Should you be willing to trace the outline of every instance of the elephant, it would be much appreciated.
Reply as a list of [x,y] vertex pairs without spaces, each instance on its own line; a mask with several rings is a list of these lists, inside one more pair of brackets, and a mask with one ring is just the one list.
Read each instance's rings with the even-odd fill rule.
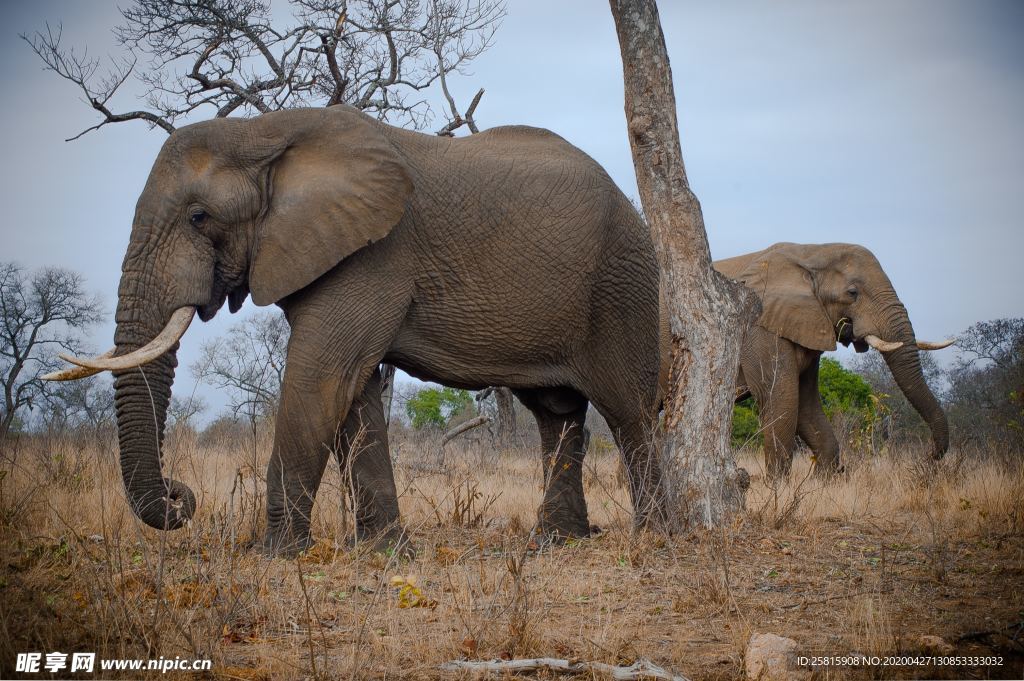
[[404,542],[380,390],[380,363],[392,364],[418,378],[468,390],[506,385],[539,421],[546,484],[538,513],[538,529],[553,538],[586,536],[590,529],[582,488],[583,422],[590,403],[608,420],[624,460],[637,526],[653,523],[662,515],[661,473],[648,441],[657,413],[659,361],[659,272],[649,228],[598,163],[552,131],[521,126],[500,127],[462,138],[437,137],[389,126],[345,105],[198,122],[175,130],[163,144],[137,204],[118,291],[114,350],[95,358],[65,357],[77,366],[49,377],[67,380],[107,369],[114,373],[121,470],[128,503],[142,522],[159,529],[178,529],[195,514],[196,498],[187,484],[164,475],[161,446],[180,338],[196,313],[206,322],[225,304],[235,313],[249,295],[257,306],[278,305],[292,328],[267,479],[267,528],[262,548],[272,554],[293,553],[311,545],[310,512],[331,451],[350,477],[358,542]]
[[838,441],[822,407],[818,385],[819,360],[823,351],[835,350],[837,341],[862,353],[873,347],[881,352],[900,389],[928,425],[932,434],[931,454],[937,460],[949,449],[947,417],[923,377],[918,350],[934,350],[951,345],[952,341],[936,343],[917,341],[907,312],[876,257],[864,246],[840,243],[816,244],[777,243],[761,251],[713,262],[719,272],[753,290],[761,299],[763,311],[743,342],[737,381],[737,401],[752,394],[759,407],[764,440],[766,478],[775,480],[789,473],[797,434],[814,453],[815,472],[826,475],[840,470]]

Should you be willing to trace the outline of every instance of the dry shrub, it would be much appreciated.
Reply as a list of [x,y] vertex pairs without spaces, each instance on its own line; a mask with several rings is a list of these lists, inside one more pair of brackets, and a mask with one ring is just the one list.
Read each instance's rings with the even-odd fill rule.
[[[927,524],[937,518],[948,519],[950,537],[963,538],[988,535],[1019,535],[1024,529],[1024,461],[1009,462],[995,458],[963,460],[962,455],[952,451],[943,461],[933,462],[907,456],[875,456],[846,466],[846,472],[831,480],[824,480],[813,476],[810,461],[805,457],[797,457],[789,480],[769,485],[762,475],[755,475],[748,497],[748,510],[762,523],[777,529],[788,526],[797,529],[809,523],[829,519],[852,521],[888,521],[901,517]],[[759,464],[748,457],[740,464],[757,471]]]
[[[909,456],[867,457],[828,483],[812,476],[806,458],[798,456],[790,482],[766,487],[756,455],[746,453],[741,463],[753,473],[747,515],[728,528],[676,537],[632,532],[628,492],[618,480],[618,455],[595,447],[586,460],[585,485],[592,521],[606,531],[595,538],[548,548],[530,536],[541,495],[541,457],[537,447],[493,447],[486,441],[453,445],[444,470],[425,469],[418,457],[431,455],[430,444],[405,434],[395,471],[402,513],[418,552],[414,559],[345,549],[352,527],[342,475],[332,459],[319,492],[312,525],[319,543],[300,560],[267,559],[254,549],[265,529],[265,471],[273,432],[258,423],[242,437],[234,426],[207,440],[185,432],[168,440],[165,468],[196,490],[200,510],[187,530],[160,533],[140,525],[125,504],[115,450],[75,439],[26,438],[4,444],[0,459],[0,599],[0,676],[9,671],[14,653],[35,650],[94,650],[104,657],[209,657],[223,678],[437,678],[437,666],[448,659],[551,655],[625,664],[643,656],[692,676],[730,678],[740,675],[744,643],[752,630],[773,630],[820,650],[893,651],[894,612],[915,611],[911,624],[926,633],[944,633],[925,597],[903,598],[923,580],[949,591],[1005,588],[1020,541],[1024,482],[1021,466],[997,457],[977,459],[953,453],[937,467],[922,467]],[[965,547],[1007,570],[963,578]],[[412,577],[423,598],[402,599],[395,577]],[[976,618],[1001,616],[988,606]],[[1023,605],[1010,594],[1005,609]]]
[[848,609],[849,624],[855,651],[870,656],[882,656],[897,650],[897,642],[895,638],[890,608],[879,595],[865,595],[852,600]]

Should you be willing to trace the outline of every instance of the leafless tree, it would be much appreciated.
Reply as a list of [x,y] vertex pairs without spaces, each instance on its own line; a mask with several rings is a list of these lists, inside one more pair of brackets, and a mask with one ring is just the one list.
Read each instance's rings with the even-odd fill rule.
[[1018,455],[1024,451],[1024,318],[1005,318],[976,323],[959,335],[956,342],[961,354],[948,372],[949,386],[946,397],[948,411],[953,431],[961,443],[975,445],[982,449],[1002,448]]
[[[964,368],[976,365],[992,364],[1004,370],[1016,369],[1019,373],[1024,366],[1024,318],[1004,318],[981,322],[978,322],[956,337],[956,345],[960,351],[960,356],[957,362],[957,368]],[[1018,380],[1024,381],[1024,376],[1019,376]]]
[[[104,68],[102,60],[64,44],[61,26],[21,36],[52,71],[75,85],[101,119],[71,139],[111,123],[140,120],[171,133],[182,118],[258,114],[290,107],[347,104],[395,124],[424,129],[435,118],[427,97],[439,89],[445,124],[437,133],[449,135],[464,125],[475,132],[474,112],[484,91],[480,90],[463,112],[448,88],[448,78],[464,70],[489,47],[505,13],[504,0],[290,0],[291,20],[280,23],[267,0],[136,0],[121,11],[123,20],[113,31],[122,52]],[[142,84],[144,107],[115,112],[113,99],[132,77]]]
[[194,419],[207,410],[208,406],[205,400],[199,396],[193,395],[186,399],[173,396],[170,401],[167,412],[168,417],[167,420],[169,428],[192,427]]
[[114,394],[107,377],[98,375],[74,381],[56,382],[47,384],[46,401],[48,405],[48,413],[45,417],[47,428],[51,430],[76,430],[85,429],[96,434],[113,426],[115,413]]
[[713,270],[700,203],[689,187],[680,146],[673,84],[668,55],[655,0],[610,0],[623,62],[626,117],[641,201],[658,250],[672,336],[671,383],[665,402],[664,464],[673,523],[683,527],[719,525],[742,506],[749,476],[736,466],[730,445],[733,390],[743,336],[758,304],[755,297]]
[[103,319],[100,299],[85,292],[82,276],[67,269],[45,267],[30,274],[13,263],[0,263],[0,387],[3,391],[3,409],[0,413],[0,439],[8,433],[20,411],[42,405],[49,389],[39,377],[63,364],[55,355],[61,351],[79,354],[84,350],[81,333]]
[[226,391],[231,397],[230,407],[235,414],[246,415],[252,420],[271,413],[276,409],[283,379],[289,328],[283,315],[275,310],[258,313],[233,326],[226,335],[204,344],[201,349],[200,359],[191,365],[191,371],[197,380]]

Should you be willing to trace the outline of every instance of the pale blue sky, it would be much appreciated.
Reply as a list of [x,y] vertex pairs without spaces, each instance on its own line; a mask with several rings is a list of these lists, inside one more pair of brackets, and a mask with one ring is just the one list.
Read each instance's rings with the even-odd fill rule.
[[[714,258],[728,257],[782,241],[810,242],[851,241],[871,248],[888,271],[921,337],[940,338],[982,319],[1024,315],[1018,266],[1024,250],[1024,128],[1024,3],[977,0],[867,0],[855,2],[662,2],[662,19],[674,72],[684,154],[691,183],[702,203]],[[17,35],[63,20],[65,39],[100,56],[115,49],[109,30],[119,17],[114,3],[62,1],[0,6],[0,76],[6,100],[0,110],[0,140],[6,161],[0,169],[5,208],[0,228],[0,258],[33,266],[53,264],[80,270],[112,309],[135,202],[165,134],[140,122],[112,125],[70,144],[62,141],[97,120],[72,86],[48,72]],[[596,157],[630,196],[637,193],[624,123],[619,53],[609,9],[603,0],[509,0],[509,12],[492,48],[452,85],[463,103],[481,86],[488,90],[476,115],[481,127],[517,123],[551,128]],[[211,324],[195,324],[182,342],[181,365],[188,367],[202,342],[239,319],[223,310]],[[102,350],[111,344],[112,324],[98,330],[93,344]],[[186,395],[192,391],[192,377],[180,370],[175,394]],[[200,391],[216,406],[224,402],[209,390]],[[117,109],[139,106],[125,96]]]

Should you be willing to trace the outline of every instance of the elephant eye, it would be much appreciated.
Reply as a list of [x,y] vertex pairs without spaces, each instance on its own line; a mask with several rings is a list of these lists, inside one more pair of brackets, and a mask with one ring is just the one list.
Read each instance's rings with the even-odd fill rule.
[[855,301],[856,301],[858,296],[858,292],[856,288],[850,288],[847,290],[847,294]]
[[191,213],[189,219],[190,223],[195,227],[202,225],[205,221],[209,215],[205,211],[201,210],[196,210]]

